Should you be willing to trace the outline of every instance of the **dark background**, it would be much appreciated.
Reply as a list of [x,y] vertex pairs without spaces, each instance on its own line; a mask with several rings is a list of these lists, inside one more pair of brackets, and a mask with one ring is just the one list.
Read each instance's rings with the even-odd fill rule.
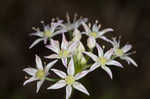
[[52,17],[59,17],[64,19],[67,11],[72,15],[76,12],[81,16],[85,16],[91,21],[98,19],[104,28],[111,27],[115,29],[114,35],[117,36],[122,35],[122,45],[129,41],[133,46],[133,50],[136,50],[137,52],[133,57],[140,67],[136,68],[132,65],[128,65],[127,63],[122,63],[125,67],[124,69],[116,68],[117,67],[112,68],[114,79],[110,80],[106,73],[103,70],[99,69],[85,77],[81,82],[84,84],[91,94],[89,97],[75,90],[71,99],[124,99],[150,99],[150,35],[150,0],[0,0],[0,99],[63,99],[65,93],[65,89],[56,90],[52,91],[46,89],[51,83],[45,83],[38,94],[35,93],[36,87],[36,83],[31,83],[23,87],[22,85],[25,79],[25,73],[21,70],[28,66],[34,66],[34,55],[37,54],[41,56],[48,55],[48,50],[40,47],[44,45],[42,43],[30,50],[28,48],[35,38],[33,37],[29,37],[29,33],[33,32],[31,28],[34,26],[41,26],[39,21],[43,20],[49,22]]

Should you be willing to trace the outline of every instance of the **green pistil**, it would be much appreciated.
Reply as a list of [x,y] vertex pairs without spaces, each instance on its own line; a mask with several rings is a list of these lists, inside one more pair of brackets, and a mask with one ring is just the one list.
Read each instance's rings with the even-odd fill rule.
[[44,33],[45,38],[46,37],[50,37],[52,33],[48,30],[45,30]]
[[36,73],[36,77],[40,79],[41,81],[45,76],[45,72],[42,70],[38,70]]
[[66,83],[69,85],[73,84],[75,82],[75,78],[71,75],[68,75],[65,79]]
[[100,56],[99,61],[102,66],[105,66],[106,62],[107,64],[107,59],[103,57],[101,57]]
[[117,49],[115,52],[116,55],[118,56],[122,56],[124,53],[122,49]]
[[89,33],[89,35],[94,37],[95,39],[97,35],[97,33],[96,32],[93,32]]

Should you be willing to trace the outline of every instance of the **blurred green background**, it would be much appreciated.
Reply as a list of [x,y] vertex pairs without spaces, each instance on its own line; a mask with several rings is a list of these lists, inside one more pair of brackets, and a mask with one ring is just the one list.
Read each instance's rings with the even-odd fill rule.
[[63,99],[65,94],[65,89],[50,91],[45,89],[52,83],[44,83],[39,93],[36,95],[36,83],[31,83],[23,87],[22,85],[25,79],[24,80],[25,73],[21,71],[24,67],[35,65],[34,60],[34,54],[37,54],[41,56],[48,55],[50,50],[45,49],[42,43],[30,50],[28,48],[35,38],[33,37],[29,37],[29,33],[33,32],[31,28],[34,26],[41,26],[40,23],[41,20],[48,22],[50,21],[52,17],[59,17],[64,19],[67,11],[73,16],[75,12],[82,16],[88,17],[90,21],[98,20],[102,24],[102,28],[111,27],[115,29],[113,35],[117,36],[122,35],[122,45],[129,41],[133,46],[133,50],[136,50],[137,52],[133,57],[140,67],[136,68],[132,65],[122,62],[125,67],[126,68],[122,69],[115,67],[111,68],[113,72],[114,78],[112,81],[108,76],[103,70],[99,69],[86,76],[81,82],[84,84],[91,94],[89,97],[75,90],[71,99],[150,99],[150,35],[149,31],[150,27],[150,0],[0,0],[0,64],[0,99]]

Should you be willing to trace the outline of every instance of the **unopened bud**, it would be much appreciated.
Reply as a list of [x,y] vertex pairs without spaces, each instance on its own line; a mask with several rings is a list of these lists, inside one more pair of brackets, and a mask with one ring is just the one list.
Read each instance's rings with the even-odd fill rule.
[[96,45],[96,41],[93,37],[89,37],[87,41],[87,46],[91,49],[93,49]]

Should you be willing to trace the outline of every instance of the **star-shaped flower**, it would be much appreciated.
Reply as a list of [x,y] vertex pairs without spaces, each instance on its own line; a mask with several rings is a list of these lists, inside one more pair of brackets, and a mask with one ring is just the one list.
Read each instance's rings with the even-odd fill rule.
[[39,90],[45,79],[45,78],[49,73],[48,72],[51,67],[58,61],[56,60],[55,60],[46,65],[44,69],[42,63],[42,62],[39,56],[36,55],[35,62],[36,60],[36,65],[37,69],[30,67],[23,69],[23,71],[24,71],[31,76],[32,76],[32,77],[25,81],[23,85],[27,85],[25,84],[38,80],[37,83],[37,88],[36,92],[38,93]]
[[83,52],[94,60],[92,61],[96,61],[95,62],[90,68],[90,71],[92,71],[98,68],[99,67],[100,67],[107,72],[111,79],[112,79],[112,73],[109,67],[106,66],[111,65],[117,66],[123,68],[123,67],[118,61],[111,59],[111,58],[113,54],[113,49],[108,50],[106,53],[104,53],[102,48],[97,44],[96,43],[96,47],[98,51],[98,56],[97,56],[90,52]]
[[70,62],[69,62],[67,70],[67,74],[62,71],[55,69],[50,69],[60,77],[63,78],[57,82],[53,85],[47,88],[50,89],[57,89],[62,88],[66,86],[66,99],[70,99],[69,98],[72,92],[72,87],[79,91],[80,91],[86,94],[86,95],[90,95],[89,94],[87,90],[81,83],[77,82],[77,80],[81,79],[83,77],[88,74],[89,71],[87,70],[81,72],[76,74],[75,76],[75,72],[73,58],[71,58]]
[[132,54],[132,51],[131,53],[129,52],[132,48],[132,46],[133,45],[129,44],[124,45],[121,49],[120,44],[120,39],[118,42],[115,37],[114,39],[113,37],[113,41],[111,42],[113,46],[114,54],[116,57],[120,57],[119,58],[128,62],[128,64],[132,63],[133,65],[137,67],[138,66],[134,60],[130,57],[128,56]]
[[112,28],[108,28],[101,30],[100,31],[101,25],[98,25],[98,21],[96,21],[94,25],[93,25],[91,29],[91,25],[88,25],[84,22],[82,22],[82,24],[85,30],[86,31],[81,33],[88,35],[87,36],[89,37],[87,43],[88,41],[88,47],[90,48],[94,48],[96,44],[96,39],[99,38],[104,40],[108,42],[111,41],[109,39],[104,36],[104,34],[108,32],[112,32],[114,30]]
[[65,35],[63,33],[62,35],[63,39],[62,37],[61,49],[60,47],[59,44],[60,46],[59,42],[52,39],[51,40],[51,44],[46,46],[46,47],[56,53],[57,54],[52,54],[48,56],[46,56],[46,58],[53,59],[57,58],[62,60],[62,64],[63,62],[64,66],[67,66],[67,58],[72,56],[74,53],[74,51],[78,45],[79,42],[78,41],[72,42],[68,42],[66,39]]
[[46,44],[49,39],[50,41],[50,37],[51,39],[52,37],[62,33],[65,32],[56,28],[59,28],[57,27],[61,25],[63,21],[62,20],[58,20],[57,22],[52,21],[50,25],[44,25],[44,28],[42,32],[39,28],[35,29],[37,28],[32,28],[37,32],[29,34],[32,36],[36,36],[41,38],[36,39],[31,45],[29,48],[31,49],[33,47],[37,44],[42,41],[44,41],[44,44]]

